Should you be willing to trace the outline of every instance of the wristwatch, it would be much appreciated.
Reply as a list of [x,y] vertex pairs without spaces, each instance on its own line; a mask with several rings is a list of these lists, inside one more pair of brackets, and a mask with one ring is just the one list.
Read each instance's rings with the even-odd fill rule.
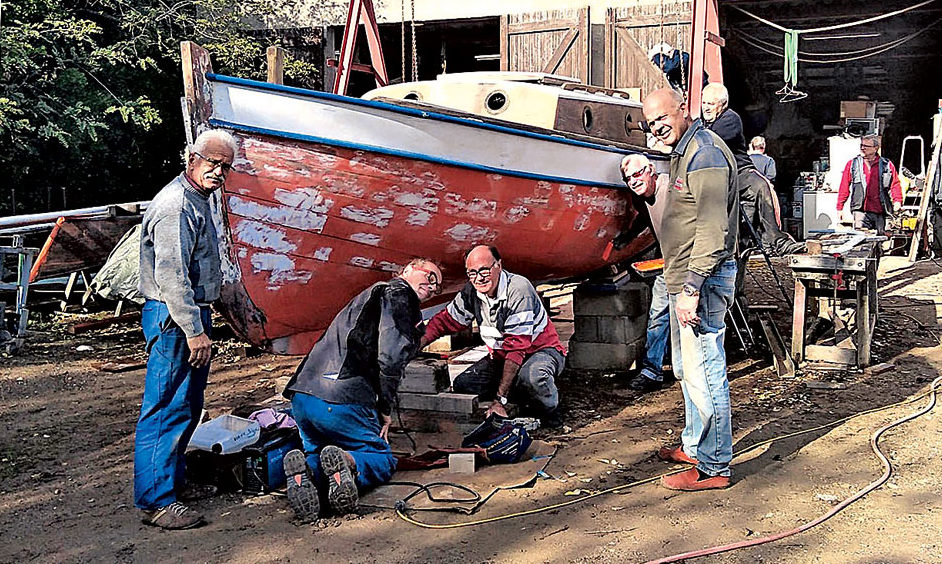
[[700,291],[687,284],[683,284],[682,291],[684,295],[692,297],[700,296]]
[[504,396],[500,395],[497,395],[497,399],[499,403],[503,406],[506,406],[508,403],[508,398]]

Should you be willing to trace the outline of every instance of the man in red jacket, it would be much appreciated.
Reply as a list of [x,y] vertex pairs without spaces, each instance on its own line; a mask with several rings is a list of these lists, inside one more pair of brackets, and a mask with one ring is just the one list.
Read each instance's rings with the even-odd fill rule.
[[868,135],[861,138],[861,154],[848,162],[844,169],[838,195],[837,206],[838,212],[842,212],[846,201],[850,200],[849,210],[853,215],[853,225],[855,229],[871,229],[882,235],[885,231],[886,216],[899,210],[902,204],[902,192],[897,172],[893,164],[887,159],[878,155],[881,140],[875,135]]

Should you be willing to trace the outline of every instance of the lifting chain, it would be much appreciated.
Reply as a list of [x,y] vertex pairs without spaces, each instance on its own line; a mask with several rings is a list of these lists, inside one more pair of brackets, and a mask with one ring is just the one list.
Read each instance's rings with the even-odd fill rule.
[[406,81],[405,52],[405,0],[401,0],[401,76],[402,83]]
[[412,81],[417,81],[418,72],[416,36],[415,29],[416,31],[415,16],[415,0],[410,0],[411,10],[411,32],[412,64]]
[[[683,43],[683,34],[681,28],[681,21],[683,9],[678,0],[675,0],[676,14],[676,27],[677,33],[676,48],[679,58],[681,73],[681,86],[685,100],[688,92],[686,72],[687,73],[686,67],[683,56],[684,52]],[[692,12],[691,14],[691,30],[692,28]],[[691,12],[693,11],[693,6],[691,2]],[[692,58],[692,54],[687,56]]]

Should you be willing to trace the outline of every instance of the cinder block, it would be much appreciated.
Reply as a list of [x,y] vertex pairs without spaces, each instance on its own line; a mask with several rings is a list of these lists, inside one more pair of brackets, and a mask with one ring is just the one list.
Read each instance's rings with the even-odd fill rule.
[[629,343],[588,343],[576,341],[571,341],[567,363],[567,367],[576,370],[621,371],[628,370],[633,363],[638,360],[643,352],[643,340],[636,340]]
[[450,473],[461,474],[473,474],[475,471],[475,453],[451,453],[448,458],[448,467]]
[[434,394],[400,393],[399,397],[400,409],[406,409],[469,414],[474,412],[478,404],[476,395],[472,394],[444,393]]
[[639,282],[633,282],[616,289],[608,290],[600,290],[591,285],[582,284],[574,290],[573,301],[573,315],[578,316],[582,315],[607,316],[622,316],[635,317],[646,314],[650,303],[650,289],[646,284]]
[[579,315],[574,317],[574,322],[572,339],[584,342],[596,342],[599,340],[598,333],[598,316]]
[[407,366],[398,388],[399,392],[406,392],[435,394],[448,388],[450,383],[447,364],[442,361],[423,359],[410,362]]

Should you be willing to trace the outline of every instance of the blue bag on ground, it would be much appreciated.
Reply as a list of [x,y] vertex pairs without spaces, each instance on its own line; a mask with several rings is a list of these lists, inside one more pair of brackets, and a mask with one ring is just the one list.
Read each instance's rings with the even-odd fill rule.
[[532,442],[531,438],[522,424],[514,424],[509,420],[492,413],[487,419],[466,436],[462,442],[463,448],[478,447],[484,449],[483,457],[487,463],[515,463],[521,460]]

